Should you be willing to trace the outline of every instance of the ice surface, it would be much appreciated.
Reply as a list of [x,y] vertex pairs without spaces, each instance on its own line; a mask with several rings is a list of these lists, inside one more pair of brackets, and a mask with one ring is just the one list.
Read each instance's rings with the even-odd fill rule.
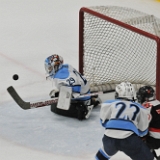
[[[8,0],[6,1],[0,0],[0,18],[1,22],[0,29],[0,86],[0,148],[1,152],[0,157],[1,160],[45,160],[65,160],[90,160],[94,159],[94,155],[101,146],[101,140],[104,131],[99,122],[99,109],[98,107],[94,109],[89,119],[81,122],[75,119],[59,116],[52,113],[49,106],[41,108],[28,110],[23,110],[19,108],[9,95],[5,89],[11,85],[15,87],[17,91],[25,101],[37,101],[49,98],[48,94],[53,87],[52,83],[45,80],[45,74],[43,62],[46,57],[54,53],[62,55],[66,63],[69,63],[78,69],[78,14],[81,7],[108,5],[113,5],[133,8],[159,17],[160,5],[157,1],[151,0],[80,0],[14,0],[16,1]],[[129,160],[129,158],[122,153],[119,153],[112,158],[114,160]],[[103,100],[113,98],[113,93],[103,96]],[[15,74],[19,74],[19,80],[15,81],[11,78]]]

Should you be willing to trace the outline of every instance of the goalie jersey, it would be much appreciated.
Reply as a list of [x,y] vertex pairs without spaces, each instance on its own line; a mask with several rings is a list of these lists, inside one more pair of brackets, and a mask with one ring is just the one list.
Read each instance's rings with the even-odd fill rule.
[[[139,104],[134,102],[121,99],[118,99],[114,100],[109,100],[104,102],[101,106],[100,115],[100,119],[102,126],[106,129],[105,131],[105,135],[107,135],[109,137],[121,139],[125,138],[129,136],[134,133],[139,136],[141,137],[145,136],[148,132],[148,127],[151,120],[150,109],[147,109],[142,106]],[[117,131],[118,129],[118,133],[117,135]]]
[[[78,97],[80,95],[90,93],[89,83],[87,81],[84,76],[83,76],[75,69],[70,65],[68,64],[63,64],[61,68],[57,71],[55,75],[51,76],[51,79],[52,77],[55,83],[55,85],[59,90],[61,86],[65,86],[72,87],[72,94],[74,98]],[[81,98],[77,98],[77,100],[83,100],[81,101],[89,100],[90,98],[90,96],[86,96],[88,97]]]

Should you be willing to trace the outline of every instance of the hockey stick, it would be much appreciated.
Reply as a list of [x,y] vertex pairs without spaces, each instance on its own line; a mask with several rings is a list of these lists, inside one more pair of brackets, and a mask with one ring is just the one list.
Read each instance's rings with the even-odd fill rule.
[[[58,102],[58,98],[55,98],[44,101],[41,101],[33,103],[29,102],[25,102],[18,94],[14,88],[15,87],[11,86],[7,88],[7,90],[10,95],[14,100],[21,108],[25,110],[29,109],[42,107],[50,105],[54,103],[57,103]],[[101,94],[103,94],[103,92],[97,92],[93,93],[82,95],[76,98],[81,98],[89,96],[95,96]]]

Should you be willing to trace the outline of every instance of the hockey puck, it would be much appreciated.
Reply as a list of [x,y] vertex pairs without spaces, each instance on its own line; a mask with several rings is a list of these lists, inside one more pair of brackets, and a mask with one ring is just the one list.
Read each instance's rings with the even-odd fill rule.
[[13,75],[13,80],[18,80],[19,78],[20,77],[16,74]]

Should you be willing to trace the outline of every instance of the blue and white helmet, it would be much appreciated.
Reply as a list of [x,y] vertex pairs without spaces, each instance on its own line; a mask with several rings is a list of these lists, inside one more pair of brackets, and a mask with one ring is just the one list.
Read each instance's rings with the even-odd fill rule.
[[52,55],[45,59],[45,64],[44,62],[45,68],[45,69],[48,75],[49,73],[50,77],[51,75],[55,75],[56,72],[62,67],[63,63],[63,58],[60,56],[56,54]]
[[118,84],[115,89],[116,95],[115,93],[115,98],[122,98],[131,100],[135,100],[136,94],[134,86],[129,82],[123,82],[119,84]]

